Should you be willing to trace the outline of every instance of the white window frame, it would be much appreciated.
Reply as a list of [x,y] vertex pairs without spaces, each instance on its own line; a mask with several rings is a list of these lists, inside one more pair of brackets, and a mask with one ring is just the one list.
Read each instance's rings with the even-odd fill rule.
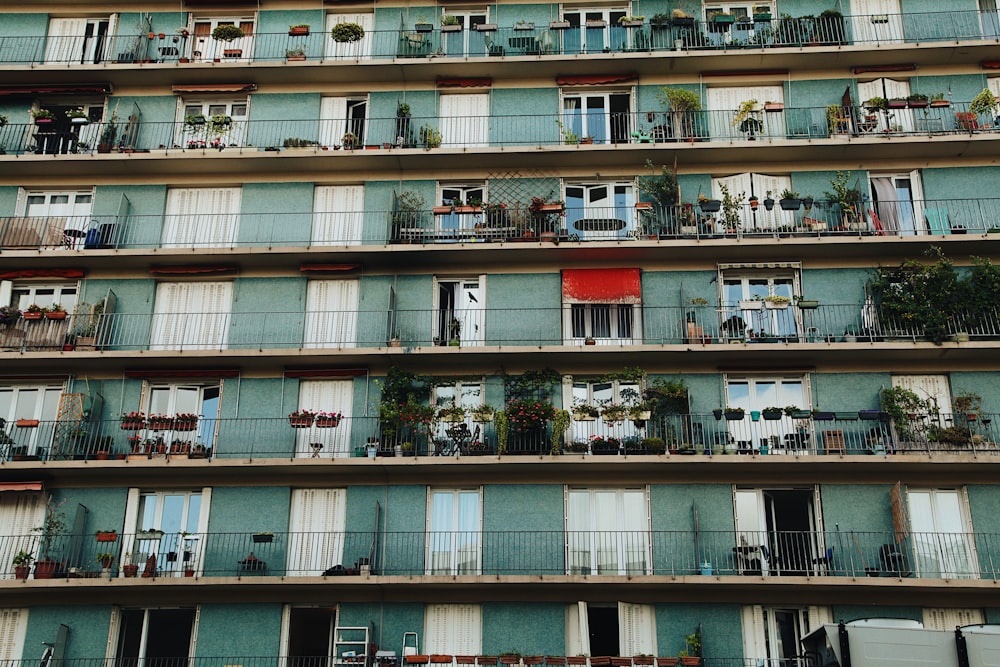
[[[13,441],[4,447],[4,454],[11,454],[14,447],[23,448],[23,452],[30,456],[40,455],[46,452],[51,446],[56,429],[56,422],[64,388],[63,384],[11,384],[3,383],[0,388],[5,393],[10,392],[10,402],[6,413],[0,413],[0,417],[7,421],[4,430],[8,438]],[[20,394],[25,391],[37,391],[30,414],[19,412],[18,401]],[[19,419],[40,420],[39,426],[35,428],[18,428],[15,421]]]
[[[18,216],[27,218],[36,219],[42,218],[48,221],[45,239],[47,243],[51,245],[53,241],[64,243],[68,242],[63,235],[64,231],[69,230],[84,232],[89,228],[90,221],[93,216],[93,206],[95,193],[94,188],[74,190],[53,190],[27,189],[22,187],[18,189],[17,201],[15,207]],[[42,216],[28,215],[29,199],[35,197],[45,197],[46,214]],[[52,206],[67,206],[74,212],[70,215],[51,215]],[[66,204],[52,204],[52,197],[65,196],[69,199]],[[75,244],[82,246],[83,239],[79,239]],[[89,198],[89,201],[79,202],[79,198]],[[88,129],[89,125],[82,128]]]
[[[151,556],[155,555],[156,576],[183,576],[186,570],[194,570],[196,574],[201,574],[204,566],[205,541],[202,537],[207,533],[212,493],[211,487],[196,489],[153,489],[145,490],[132,486],[128,491],[126,503],[122,554],[131,554],[131,563],[139,566],[140,570],[152,565]],[[159,539],[140,539],[139,531],[152,529],[161,530],[164,499],[168,496],[184,496],[184,514],[189,523],[176,532],[166,533]],[[142,516],[140,525],[140,512],[145,506],[145,498],[156,496],[154,516],[150,517]],[[191,499],[198,495],[200,499],[195,530],[191,532]],[[171,552],[177,553],[177,560],[169,561],[167,555]]]
[[[617,49],[614,39],[616,35],[628,32],[618,24],[619,17],[631,15],[630,3],[615,3],[601,6],[567,6],[562,9],[561,16],[562,20],[573,22],[572,15],[579,15],[576,19],[580,24],[569,29],[579,33],[579,53],[599,53]],[[602,39],[595,49],[589,49],[588,35],[600,31]],[[588,20],[605,20],[607,25],[600,29],[586,27]]]
[[331,378],[327,379],[307,379],[300,381],[296,408],[319,412],[342,413],[343,419],[337,427],[321,427],[315,426],[295,429],[295,458],[345,458],[351,456],[352,446],[352,420],[354,400],[354,385],[353,378]]
[[[449,205],[456,198],[467,206],[470,197],[481,202],[488,202],[488,191],[486,182],[467,181],[454,183],[442,182],[437,183],[437,200],[443,205]],[[476,224],[483,222],[483,213],[458,213],[453,211],[442,215],[434,215],[435,231],[444,236],[451,232],[474,230]]]
[[[15,567],[12,562],[14,556],[22,550],[27,552],[37,559],[39,555],[39,534],[34,529],[44,522],[46,511],[45,494],[37,492],[6,492],[0,495],[0,534],[4,535],[3,548],[0,552],[0,575],[13,576],[15,572]],[[8,659],[4,652],[0,647],[0,659]],[[8,633],[0,632],[0,637],[9,637]],[[13,658],[20,659],[19,653]]]
[[[185,99],[178,96],[177,135],[174,140],[177,146],[193,149],[198,148],[222,148],[234,146],[240,146],[244,144],[250,116],[250,95],[244,97],[222,98],[205,98]],[[225,115],[231,117],[232,124],[229,130],[218,134],[210,133],[210,120],[213,115]],[[204,115],[207,121],[205,125],[189,127],[184,123],[187,115]]]
[[[652,574],[651,548],[649,534],[650,529],[649,492],[648,486],[637,487],[602,488],[564,486],[565,503],[566,551],[567,574],[628,575]],[[598,529],[600,514],[598,505],[613,497],[616,531]],[[627,525],[632,518],[626,500],[641,498],[644,515],[640,520],[641,528],[624,531],[620,528]],[[574,500],[582,501],[586,508],[579,517],[574,517]],[[586,558],[586,565],[581,563],[580,557]],[[630,560],[639,557],[641,562]]]
[[[450,345],[453,340],[451,326],[453,320],[457,320],[461,326],[457,338],[461,346],[476,346],[486,344],[486,273],[473,277],[435,276],[433,280],[433,293],[432,304],[433,310],[432,335],[437,344],[443,346]],[[479,300],[478,307],[466,302],[464,292],[475,282]],[[447,286],[451,293],[452,304],[442,303],[442,290]]]
[[[587,339],[593,339],[595,345],[629,345],[640,344],[642,339],[641,304],[563,303],[563,323],[566,334],[563,344],[575,346],[587,345]],[[597,321],[594,317],[603,317],[602,313],[606,313],[611,335],[598,337],[593,335]],[[631,312],[631,332],[623,331],[622,320],[625,316],[623,308]],[[576,336],[574,322],[582,321],[584,336]],[[632,335],[622,335],[628,332]]]
[[[868,172],[869,195],[871,199],[867,206],[878,215],[882,229],[888,234],[908,236],[928,234],[927,230],[921,172],[918,168],[907,172]],[[898,190],[898,180],[904,179],[909,181],[910,201],[896,199],[876,202],[876,194],[875,179],[890,178],[895,195]],[[906,216],[911,218],[905,225],[900,224]],[[945,233],[951,233],[949,228]]]
[[166,213],[161,238],[161,247],[167,248],[208,247],[234,247],[238,241],[242,202],[242,186],[231,187],[170,187],[167,192]]
[[[801,293],[801,269],[797,267],[766,269],[733,267],[720,269],[718,278],[720,311],[720,333],[723,338],[776,337],[781,339],[802,338],[803,326],[800,309],[794,307],[792,300],[794,296]],[[755,302],[768,296],[784,296],[788,298],[787,306],[773,309]],[[734,317],[742,319],[745,325],[742,331],[726,324]],[[739,298],[729,300],[729,285],[739,286]],[[745,309],[739,307],[744,301],[751,308]]]
[[[949,579],[979,579],[980,575],[977,551],[967,487],[907,487],[907,508],[912,532],[910,538],[913,545],[913,566],[917,577],[933,577]],[[942,520],[938,515],[938,505],[935,497],[941,494],[952,494],[956,497],[961,524],[961,531],[956,533],[951,526],[941,526]],[[930,514],[916,511],[913,505],[914,494],[927,494],[930,501]],[[918,531],[914,521],[915,516],[932,524],[933,531]]]
[[[634,403],[641,401],[644,388],[642,381],[611,380],[603,381],[581,377],[565,376],[563,390],[563,408],[571,412],[575,406],[586,404],[600,408],[608,403],[623,405],[630,397],[627,392],[633,390],[637,393]],[[603,416],[599,416],[594,421],[586,422],[572,421],[570,434],[571,442],[586,443],[590,436],[595,435],[620,439],[629,438],[641,438],[644,431],[638,428],[631,419],[615,422],[606,422]],[[621,396],[626,391],[625,398]]]
[[[372,58],[372,47],[375,36],[375,18],[373,12],[360,11],[347,13],[328,13],[325,21],[327,38],[325,42],[325,58],[339,60],[367,60]],[[334,26],[342,22],[359,23],[365,32],[361,40],[354,42],[337,42],[332,37],[332,30]],[[308,38],[301,38],[305,43]]]
[[320,106],[319,134],[318,139],[320,145],[337,147],[343,144],[344,136],[349,132],[355,135],[354,147],[359,148],[368,143],[370,99],[367,94],[349,95],[329,95],[321,97]]
[[[625,144],[633,141],[632,133],[635,129],[632,121],[636,116],[636,92],[634,87],[590,90],[585,88],[572,87],[560,89],[560,118],[565,132],[574,132],[580,139],[591,138],[595,144]],[[614,141],[615,129],[612,122],[611,97],[627,96],[628,106],[625,116],[626,128],[618,130],[620,141]],[[587,99],[603,99],[604,106],[601,114],[588,114],[586,104]],[[575,109],[566,107],[569,100],[579,100],[579,106]],[[592,125],[596,119],[597,127]],[[579,119],[578,124],[574,119]],[[572,113],[578,110],[578,114]],[[613,112],[618,114],[623,112]]]
[[[481,487],[428,487],[427,495],[426,532],[427,536],[426,575],[474,575],[482,573],[482,520],[483,507]],[[451,496],[451,516],[446,518],[447,526],[443,528],[435,526],[435,497]],[[470,529],[456,528],[461,518],[462,501],[475,497],[476,504],[475,527]],[[475,557],[470,564],[470,556]]]
[[[192,17],[188,25],[190,45],[190,56],[193,61],[202,62],[212,62],[216,60],[227,62],[251,62],[253,55],[254,37],[259,23],[255,15],[248,16],[204,16]],[[218,25],[228,24],[240,27],[247,23],[251,24],[252,33],[246,34],[243,38],[227,42],[220,42],[214,39],[211,34]],[[209,32],[203,36],[195,34],[195,24],[209,23]],[[240,58],[224,58],[224,51],[229,49],[243,49]]]
[[307,284],[303,347],[315,349],[342,348],[352,348],[357,347],[359,309],[360,301],[360,281],[353,278],[325,279],[309,280]]
[[29,616],[29,608],[19,608],[9,607],[0,609],[0,635],[4,640],[0,647],[0,659],[10,664],[16,664],[21,661],[23,657],[24,645]]
[[345,545],[347,488],[304,488],[291,490],[289,526],[289,543],[287,551],[287,576],[320,576],[329,568],[342,563]]
[[[655,604],[638,604],[618,601],[617,605],[618,611],[619,653],[624,656],[639,655],[658,655]],[[579,601],[566,606],[565,649],[566,655],[589,655],[591,651],[589,636],[589,602]],[[610,606],[605,603],[600,606]]]
[[[146,661],[145,653],[150,625],[149,613],[160,608],[152,607],[141,608],[116,606],[112,607],[109,628],[106,659],[114,660],[118,657],[118,650],[120,643],[120,634],[122,627],[122,612],[126,610],[136,610],[141,609],[144,613],[143,618],[142,637],[139,648],[139,657],[137,662],[142,663]],[[196,655],[196,649],[201,607],[199,603],[191,607],[181,607],[193,611],[191,638],[187,654],[189,659]],[[127,660],[131,656],[122,656]]]
[[442,44],[448,56],[467,57],[486,55],[482,36],[486,33],[480,33],[475,26],[490,23],[490,7],[486,5],[481,5],[477,7],[453,10],[448,7],[443,7],[439,19],[446,15],[456,16],[462,28],[459,32],[441,33]]
[[[815,440],[814,425],[811,420],[796,420],[783,413],[781,420],[755,422],[748,418],[751,411],[758,411],[768,407],[782,407],[796,405],[807,411],[811,405],[811,375],[807,373],[771,374],[728,374],[723,375],[725,402],[726,407],[742,408],[747,418],[737,421],[725,421],[731,441],[726,445],[730,451],[741,446],[748,446],[753,452],[759,452],[761,440],[767,440],[770,455],[801,455],[813,452],[817,447]],[[732,395],[733,385],[747,385],[747,399]],[[758,388],[774,383],[774,397],[768,400]],[[801,395],[797,397],[783,389],[783,385],[794,385],[801,384]],[[787,437],[794,433],[807,434],[806,439]],[[720,443],[712,443],[713,447]]]
[[[783,569],[789,569],[781,563],[780,555],[783,545],[777,542],[774,535],[785,541],[785,547],[800,556],[804,569],[811,569],[818,575],[819,571],[816,559],[826,552],[823,527],[823,517],[819,485],[807,487],[740,486],[733,484],[733,510],[736,529],[734,551],[739,550],[742,555],[737,561],[737,569],[742,572],[747,564],[756,561],[760,565],[753,570],[761,576],[780,575]],[[809,517],[812,524],[807,537],[797,543],[791,535],[784,534],[780,527],[768,527],[767,506],[764,495],[768,492],[784,490],[799,491],[810,495],[811,511]],[[810,554],[801,554],[803,543],[809,547]],[[767,547],[766,553],[761,547]],[[747,516],[752,511],[753,516]]]
[[788,651],[797,658],[801,655],[801,639],[817,628],[833,622],[833,613],[830,607],[814,605],[805,607],[769,605],[746,605],[741,608],[744,656],[746,664],[758,664],[774,665],[799,664],[790,658],[784,658],[779,652],[780,634],[775,616],[776,612],[796,614],[796,624],[799,630],[795,645]]
[[[182,349],[203,350],[226,349],[228,342],[229,327],[232,313],[233,281],[197,282],[166,281],[157,284],[156,289],[149,349],[154,350],[175,350]],[[205,306],[206,301],[212,302],[217,297],[220,301],[207,311],[199,312],[186,307],[193,302]],[[184,302],[175,306],[167,303],[168,310],[163,309],[163,301],[179,300]],[[177,307],[176,311],[169,309]]]
[[[583,240],[622,240],[635,236],[637,219],[633,206],[638,199],[636,180],[608,180],[606,181],[570,181],[562,183],[563,197],[567,204],[565,223],[567,232],[571,237],[578,236]],[[580,229],[577,225],[581,220],[594,219],[603,220],[619,220],[625,223],[620,229]],[[593,191],[599,188],[608,188],[607,205],[598,207],[589,203]],[[571,207],[569,190],[577,187],[583,190],[582,197],[583,207]],[[625,198],[621,206],[615,203],[619,196]]]
[[[198,406],[192,414],[198,414],[198,425],[194,431],[154,431],[146,429],[142,437],[154,439],[161,437],[171,453],[175,453],[170,446],[176,441],[187,442],[193,447],[199,445],[214,451],[220,425],[223,388],[223,379],[198,382],[190,382],[152,383],[144,381],[142,392],[143,411],[147,414],[164,414],[170,416],[189,411],[177,407],[179,392],[198,391]],[[214,414],[207,414],[202,411],[205,401],[205,392],[216,388],[218,394],[216,398],[217,407]],[[153,402],[159,403],[157,396],[165,393],[166,402],[161,407]]]

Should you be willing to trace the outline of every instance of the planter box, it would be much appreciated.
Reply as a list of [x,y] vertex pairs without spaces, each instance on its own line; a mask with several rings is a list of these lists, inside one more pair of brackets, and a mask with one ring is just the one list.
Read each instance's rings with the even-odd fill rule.
[[909,108],[913,109],[920,108],[926,108],[930,105],[929,101],[925,100],[908,100],[907,104]]
[[649,210],[653,209],[653,202],[638,202],[633,206],[638,210]]
[[463,30],[463,26],[459,24],[460,25],[442,25],[440,29],[442,33],[443,32],[460,32]]
[[117,541],[117,531],[101,531],[96,533],[96,542],[113,542]]
[[341,420],[340,418],[320,417],[315,418],[315,426],[318,428],[335,428],[339,426]]
[[835,413],[831,412],[817,411],[812,411],[812,418],[817,421],[832,421],[835,417]]
[[434,206],[431,212],[435,215],[450,215],[453,211],[453,206]]
[[308,36],[310,33],[310,28],[305,26],[296,26],[290,28],[288,34],[290,36]]
[[765,299],[764,304],[766,308],[771,310],[782,309],[786,309],[790,306],[790,302],[786,301],[782,302],[777,302],[766,300]]
[[64,311],[59,311],[55,312],[46,312],[45,317],[50,320],[65,320],[67,317],[67,313]]
[[273,540],[273,534],[257,533],[252,535],[252,541],[255,543],[271,543]]
[[542,204],[533,210],[533,212],[546,213],[552,212],[559,213],[563,211],[563,204]]
[[739,421],[744,420],[745,412],[737,411],[728,411],[728,410],[723,413],[726,420],[731,421]]
[[780,420],[783,415],[783,410],[763,410],[761,414],[766,421],[773,421]]
[[601,29],[607,27],[607,21],[602,19],[597,20],[586,20],[586,29]]
[[141,420],[130,420],[126,421],[121,421],[121,430],[134,431],[142,429],[144,426],[144,422]]
[[888,109],[901,109],[906,108],[907,104],[907,100],[900,98],[897,98],[888,100]]
[[678,28],[694,28],[695,19],[692,17],[681,17],[679,18],[671,18],[671,25]]
[[581,422],[587,422],[596,420],[596,416],[590,414],[578,412],[573,412],[572,416],[574,421]]
[[928,103],[931,108],[943,108],[950,107],[951,103],[947,100],[933,100]]
[[859,419],[869,421],[888,421],[888,414],[878,410],[859,410],[858,415]]
[[740,310],[760,310],[764,307],[764,302],[759,300],[740,300],[738,303]]
[[779,204],[782,210],[791,211],[799,210],[801,207],[801,200],[793,198],[784,198],[779,200]]
[[243,53],[242,49],[224,49],[223,53],[223,57],[228,58],[241,58]]
[[552,21],[549,25],[549,30],[564,30],[568,29],[572,26],[569,21]]
[[819,305],[819,300],[800,300],[796,303],[798,307],[803,310],[810,309],[817,309]]
[[518,24],[515,24],[513,28],[514,31],[523,31],[532,30],[536,27],[534,23],[522,23]]
[[418,23],[414,25],[414,31],[420,33],[429,33],[433,31],[433,24],[427,23]]
[[41,320],[44,314],[40,311],[36,312],[30,312],[26,311],[22,313],[22,318],[25,320]]
[[39,425],[39,420],[33,419],[18,419],[15,423],[17,427],[22,428],[37,428]]
[[721,208],[721,200],[707,200],[699,203],[699,207],[702,212],[709,213],[713,213],[718,212]]
[[721,15],[718,15],[711,18],[711,22],[717,24],[733,24],[735,21],[735,15],[725,14]]
[[765,103],[764,108],[764,112],[780,112],[784,110],[784,104],[782,103],[770,102],[772,103]]
[[794,419],[807,419],[812,416],[812,412],[809,410],[794,410],[790,412],[789,416]]
[[635,28],[641,27],[645,24],[643,20],[635,20],[631,21],[626,21],[620,22],[620,26]]
[[310,416],[308,417],[289,417],[289,423],[292,428],[308,428],[312,426],[314,418]]
[[485,23],[483,24],[479,24],[475,26],[476,31],[481,32],[493,32],[498,30],[498,24],[494,23]]

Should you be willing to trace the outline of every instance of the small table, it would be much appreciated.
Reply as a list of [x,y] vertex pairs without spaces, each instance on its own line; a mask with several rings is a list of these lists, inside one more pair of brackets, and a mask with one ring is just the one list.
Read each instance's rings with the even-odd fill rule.
[[70,228],[63,231],[64,243],[65,246],[71,249],[76,249],[80,240],[86,237],[87,232],[83,230]]

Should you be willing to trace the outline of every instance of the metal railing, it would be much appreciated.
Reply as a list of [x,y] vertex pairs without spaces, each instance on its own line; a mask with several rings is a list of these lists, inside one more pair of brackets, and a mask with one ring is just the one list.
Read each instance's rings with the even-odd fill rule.
[[90,66],[112,64],[159,63],[174,65],[208,63],[286,62],[294,60],[345,62],[368,59],[539,56],[642,52],[755,49],[800,47],[827,48],[849,45],[878,45],[898,43],[997,41],[1000,36],[1000,23],[995,12],[952,11],[918,13],[782,18],[768,14],[727,24],[698,20],[674,21],[672,25],[631,27],[612,25],[601,28],[574,27],[552,30],[547,23],[518,25],[487,31],[466,28],[458,32],[445,32],[430,24],[427,33],[414,27],[400,30],[368,30],[361,42],[337,44],[326,30],[311,31],[309,35],[258,32],[230,42],[219,42],[208,36],[177,33],[172,25],[169,33],[66,36],[7,36],[0,38],[0,64],[49,64]]
[[1000,233],[1000,199],[932,199],[897,202],[858,202],[843,208],[839,203],[810,199],[791,210],[784,210],[777,198],[757,194],[757,202],[751,205],[747,192],[733,209],[711,212],[695,203],[664,207],[658,205],[569,207],[559,214],[533,214],[527,210],[508,209],[490,212],[473,206],[468,213],[434,214],[433,210],[409,211],[368,210],[289,213],[204,213],[177,215],[0,216],[0,250],[180,249],[247,248],[282,246],[327,246],[380,245],[391,243],[482,243],[538,241],[546,231],[553,234],[550,240],[573,242],[696,239],[799,238],[841,236],[934,236]]
[[[45,420],[12,420],[0,424],[0,461],[40,461],[146,459],[277,458],[337,459],[370,456],[496,456],[500,449],[494,424],[467,419],[457,424],[443,423],[383,432],[376,416],[346,416],[334,426],[320,421],[294,425],[285,417],[254,417],[220,418],[214,415],[202,415],[183,423],[172,418],[134,422],[127,420],[97,420],[85,423]],[[596,418],[592,421],[573,421],[563,435],[561,447],[563,455],[632,455],[671,454],[803,456],[822,455],[963,454],[1000,456],[1000,425],[994,414],[961,415],[957,414],[915,415],[898,423],[878,411],[803,412],[795,417],[754,410],[740,414],[657,414],[646,420]],[[552,448],[549,427],[536,433],[510,432],[504,454],[549,454]]]
[[[46,541],[37,534],[0,537],[0,577],[13,578],[12,557],[21,550],[58,563],[56,577],[121,569],[120,576],[332,576],[360,574],[365,566],[375,575],[572,575],[637,576],[691,575],[734,576],[883,577],[937,579],[997,579],[1000,574],[1000,534],[975,532],[785,531],[441,531],[383,532],[359,531],[244,533],[163,533],[148,531],[120,534],[115,542],[97,542],[95,534],[50,536]],[[111,565],[104,569],[96,554],[110,554]],[[122,565],[137,565],[139,572],[128,573]]]
[[[359,348],[380,348],[396,345],[407,348],[518,346],[615,346],[741,343],[752,345],[803,343],[809,344],[915,342],[928,340],[922,323],[889,315],[873,304],[824,304],[811,308],[753,300],[713,307],[619,306],[617,312],[607,305],[592,306],[589,315],[567,306],[555,308],[498,308],[468,309],[463,313],[462,330],[452,336],[447,326],[455,316],[449,311],[430,309],[316,311],[307,309],[255,312],[223,312],[102,313],[95,327],[98,334],[80,351],[147,351],[301,349],[347,350]],[[0,351],[14,352],[74,349],[72,341],[83,342],[75,333],[94,324],[89,317],[72,316],[61,322],[19,320],[0,329]],[[955,314],[947,324],[944,340],[997,340],[1000,336],[1000,312],[971,310]],[[390,320],[400,338],[387,342],[385,336]]]
[[[449,117],[435,115],[406,117],[369,117],[350,126],[338,119],[274,120],[234,119],[226,129],[174,121],[142,121],[131,134],[122,133],[117,143],[100,143],[110,123],[119,131],[118,123],[104,120],[86,125],[10,123],[0,127],[0,145],[6,154],[76,155],[111,152],[208,151],[218,150],[247,152],[292,150],[323,154],[332,158],[365,148],[440,149],[482,149],[506,147],[641,145],[696,142],[723,143],[773,143],[800,142],[849,137],[943,136],[998,132],[1000,125],[994,115],[969,112],[969,103],[953,103],[946,107],[907,108],[872,111],[860,105],[846,110],[844,119],[827,121],[827,107],[784,108],[774,112],[758,111],[739,121],[734,110],[666,112],[659,109],[639,112],[610,111],[583,114],[563,113]],[[330,153],[342,148],[348,128],[357,138],[344,153]]]

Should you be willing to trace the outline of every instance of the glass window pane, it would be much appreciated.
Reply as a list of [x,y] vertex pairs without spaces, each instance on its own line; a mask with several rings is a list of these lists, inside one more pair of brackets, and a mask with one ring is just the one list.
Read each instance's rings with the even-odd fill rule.
[[185,495],[169,494],[163,496],[162,510],[160,521],[159,529],[167,533],[177,533],[181,532],[186,524],[186,517],[184,513],[185,499]]

